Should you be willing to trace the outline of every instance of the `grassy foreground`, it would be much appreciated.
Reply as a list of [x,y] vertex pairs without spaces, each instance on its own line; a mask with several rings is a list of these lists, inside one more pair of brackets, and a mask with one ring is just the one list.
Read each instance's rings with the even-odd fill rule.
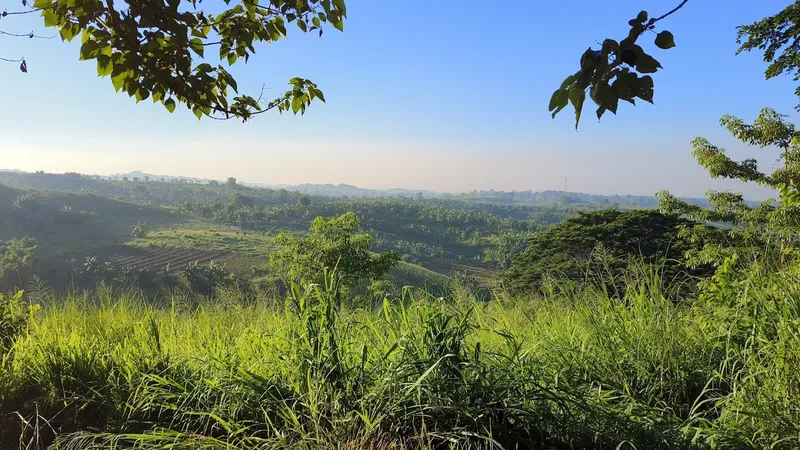
[[386,302],[383,308],[337,312],[323,288],[293,293],[287,302],[242,303],[234,293],[221,293],[215,303],[198,305],[177,297],[168,305],[152,306],[134,294],[104,291],[57,300],[34,294],[30,300],[44,305],[25,326],[6,327],[0,378],[0,441],[5,448],[145,448],[150,449],[375,448],[610,448],[664,449],[715,448],[798,448],[800,441],[800,281],[792,272],[769,273],[755,269],[748,273],[722,270],[704,296],[677,304],[663,298],[656,283],[631,285],[622,301],[587,289],[545,298],[481,303],[465,298],[442,301],[407,291],[405,301]]

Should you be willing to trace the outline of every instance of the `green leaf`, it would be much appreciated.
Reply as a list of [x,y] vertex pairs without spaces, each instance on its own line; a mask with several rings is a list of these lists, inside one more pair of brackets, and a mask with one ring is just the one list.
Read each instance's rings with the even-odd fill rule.
[[654,87],[654,83],[652,77],[648,76],[645,76],[638,79],[636,84],[635,93],[636,96],[650,103],[653,103]]
[[316,96],[324,103],[326,102],[322,91],[318,89],[314,89],[313,91]]
[[341,13],[342,17],[346,17],[347,13],[346,5],[344,0],[333,0],[333,3],[336,8]]
[[[233,90],[233,91],[238,93],[238,85],[236,81],[232,75],[226,71],[225,71],[223,75],[224,76],[227,83]],[[220,66],[220,70],[225,70],[221,68]]]
[[286,37],[287,31],[284,22],[280,16],[278,16],[274,21],[274,27],[281,37]]
[[633,50],[636,54],[636,61],[635,66],[636,70],[642,73],[654,73],[660,68],[662,68],[661,64],[650,55],[644,52],[644,50],[640,46],[636,45],[633,48]]
[[598,62],[597,54],[600,53],[595,51],[589,48],[582,54],[580,61],[581,70],[584,72],[591,72],[594,67],[596,62]]
[[674,37],[672,33],[668,31],[664,30],[657,35],[655,39],[655,45],[662,49],[669,49],[675,47]]
[[619,56],[622,62],[631,66],[635,66],[637,59],[637,53],[632,50],[628,49],[621,52]]
[[236,61],[238,57],[238,55],[234,52],[232,52],[227,55],[227,61],[229,65],[233,65]]
[[611,88],[605,83],[595,83],[590,90],[590,98],[594,101],[597,106],[602,106],[602,105],[606,90]]
[[629,102],[635,104],[634,98],[635,94],[635,90],[638,84],[637,75],[628,71],[621,71],[618,75],[616,79],[611,86],[618,98]]
[[97,42],[92,40],[86,40],[81,46],[79,53],[79,60],[82,61],[92,59],[94,55],[94,53],[99,47]]
[[170,98],[166,100],[165,99],[164,104],[165,108],[171,113],[173,113],[176,107],[176,103],[174,99]]
[[620,45],[616,40],[610,39],[606,39],[603,41],[602,48],[606,55],[613,53],[615,53],[619,51]]
[[202,118],[203,112],[201,108],[197,106],[192,107],[192,111],[197,118],[200,119]]
[[297,21],[297,25],[299,29],[303,32],[307,32],[307,26],[304,20],[301,19]]
[[637,20],[642,23],[648,20],[648,13],[645,11],[643,10],[638,13],[636,21]]
[[202,40],[198,38],[192,38],[189,42],[189,46],[191,50],[195,52],[198,56],[203,57],[204,55],[204,48]]
[[111,62],[111,57],[107,55],[97,55],[97,72],[99,77],[107,76],[111,74],[113,69],[113,65]]
[[132,78],[128,80],[128,83],[126,83],[125,90],[128,94],[130,96],[136,95],[135,94],[135,92],[139,89],[140,85],[136,79]]
[[601,118],[605,111],[610,111],[615,115],[617,110],[619,97],[617,95],[616,91],[606,84],[604,88],[599,88],[593,97],[593,99],[598,105],[597,114],[598,120]]
[[34,8],[39,9],[47,9],[49,8],[51,4],[51,0],[35,0],[33,6]]
[[299,96],[295,96],[292,101],[292,110],[294,114],[298,114],[297,113],[302,107],[303,106],[301,97]]
[[563,91],[562,89],[558,89],[553,92],[553,93],[549,102],[548,109],[550,111],[552,111],[557,108],[560,102],[559,97],[560,99],[560,95]]
[[57,14],[55,14],[50,8],[43,10],[42,15],[44,19],[44,23],[46,27],[50,27],[57,26],[59,22],[59,18]]
[[122,72],[116,76],[112,76],[111,80],[116,92],[120,91],[124,85],[124,83],[127,78],[127,72]]
[[313,25],[317,27],[321,26],[321,22],[319,18],[320,17],[313,17],[312,21]]
[[603,107],[611,112],[616,115],[617,110],[619,97],[616,94],[612,89],[606,91],[603,104]]
[[206,63],[200,63],[195,69],[197,72],[206,73],[212,72],[214,69],[210,64]]
[[143,88],[141,88],[136,91],[135,95],[135,99],[137,103],[148,98],[149,98],[149,91]]
[[569,99],[575,110],[576,124],[575,126],[577,131],[582,111],[582,110],[586,95],[585,90],[580,88],[574,85],[569,91]]
[[565,78],[560,86],[560,89],[563,90],[567,89],[575,80],[581,72],[579,71],[575,74],[571,75]]
[[62,39],[66,41],[70,41],[76,36],[80,29],[79,25],[76,23],[68,22],[63,26],[61,27],[60,32]]
[[568,95],[569,91],[565,89],[559,89],[555,91],[551,97],[549,105],[549,111],[559,110],[564,108],[568,104],[569,100]]

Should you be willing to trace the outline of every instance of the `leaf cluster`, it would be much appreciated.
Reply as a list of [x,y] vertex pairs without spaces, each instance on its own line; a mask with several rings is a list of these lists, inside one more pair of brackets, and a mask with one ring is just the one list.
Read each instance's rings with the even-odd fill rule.
[[[719,245],[726,247],[773,249],[794,247],[795,236],[800,227],[800,198],[795,187],[800,179],[800,147],[795,126],[787,121],[785,116],[765,107],[751,125],[741,119],[728,115],[722,116],[720,123],[738,140],[746,144],[763,148],[771,147],[781,149],[778,168],[769,173],[762,172],[755,157],[737,161],[726,156],[726,151],[701,137],[693,140],[693,156],[712,178],[724,178],[754,183],[780,192],[780,201],[769,199],[755,206],[748,204],[740,193],[711,191],[707,193],[711,208],[704,208],[688,204],[665,191],[659,192],[660,209],[665,212],[683,215],[699,221],[720,223],[727,227],[728,243]],[[706,256],[703,260],[719,264],[730,254],[714,251],[718,257]]]
[[[642,11],[634,18],[629,21],[630,29],[627,36],[621,40],[605,39],[599,49],[588,48],[580,57],[580,69],[566,78],[550,98],[549,109],[554,117],[571,103],[575,111],[576,130],[579,124],[587,92],[590,98],[597,106],[596,114],[599,120],[606,111],[616,114],[619,100],[623,100],[635,105],[636,98],[653,103],[654,82],[650,74],[657,72],[662,66],[656,59],[645,51],[637,42],[644,33],[655,30],[655,23],[678,9],[682,5],[666,15],[650,19],[647,11]],[[674,36],[668,31],[664,30],[656,35],[654,43],[658,48],[667,49],[675,47]]]
[[[504,274],[504,285],[513,293],[528,293],[542,288],[546,278],[553,277],[580,282],[596,278],[612,279],[621,277],[633,261],[663,266],[663,276],[671,280],[681,275],[692,272],[683,262],[685,252],[697,244],[683,239],[679,233],[681,229],[699,227],[696,223],[671,214],[663,214],[656,210],[640,210],[625,212],[614,210],[606,210],[588,213],[581,213],[544,231],[535,233],[528,243],[528,248],[513,260],[511,268]],[[701,270],[693,274],[702,274]]]
[[[765,72],[766,78],[770,79],[783,74],[791,74],[796,82],[800,79],[800,2],[795,1],[777,14],[762,19],[751,24],[738,27],[738,34],[737,41],[740,45],[737,53],[759,50],[763,52],[763,60],[769,64]],[[800,96],[800,85],[795,91],[796,95]],[[795,107],[800,111],[800,103]]]
[[289,281],[317,282],[326,270],[334,271],[336,278],[336,287],[350,288],[362,279],[378,279],[385,275],[400,259],[398,252],[391,251],[376,255],[369,252],[372,235],[360,232],[360,222],[353,211],[334,218],[317,217],[310,226],[308,236],[299,239],[290,233],[280,233],[275,240],[281,249],[271,255],[270,260],[271,266]]
[[[240,94],[236,80],[223,63],[232,67],[239,59],[247,62],[259,43],[271,44],[287,36],[287,25],[293,23],[304,33],[317,32],[321,35],[326,24],[342,31],[346,12],[345,0],[268,0],[260,4],[254,0],[223,0],[226,8],[217,14],[199,8],[201,2],[196,0],[116,0],[47,0],[35,0],[34,7],[40,9],[46,26],[57,28],[62,39],[69,41],[81,36],[80,60],[95,60],[98,76],[110,78],[115,90],[124,92],[138,101],[150,99],[161,103],[172,113],[180,103],[190,110],[199,118],[206,116],[223,119],[238,118],[246,121],[255,115],[274,109],[283,112],[303,113],[314,99],[324,100],[324,95],[312,81],[298,77],[290,79],[290,90],[267,103],[260,97]],[[213,55],[207,50],[213,47],[217,50]]]

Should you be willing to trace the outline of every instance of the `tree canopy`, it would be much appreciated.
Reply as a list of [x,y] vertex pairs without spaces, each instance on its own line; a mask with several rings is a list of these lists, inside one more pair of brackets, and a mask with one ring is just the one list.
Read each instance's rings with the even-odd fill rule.
[[692,269],[684,264],[684,256],[687,251],[701,244],[684,239],[679,233],[682,228],[702,227],[694,222],[673,215],[663,214],[655,210],[638,210],[624,213],[613,209],[580,214],[533,235],[526,250],[514,258],[510,269],[504,274],[503,281],[506,288],[513,293],[532,292],[542,288],[546,278],[551,275],[561,280],[583,281],[589,279],[610,286],[621,277],[632,262],[661,265],[662,277],[671,281],[680,276],[706,274],[706,268]]
[[[748,25],[738,27],[738,35],[737,42],[741,45],[737,53],[759,50],[763,51],[763,60],[769,64],[765,72],[766,79],[770,79],[783,74],[793,75],[796,82],[800,79],[800,2],[796,1],[773,16],[767,17]],[[795,91],[796,96],[800,96],[800,85]],[[800,103],[796,108],[800,111]]]
[[[273,109],[303,113],[314,99],[325,100],[322,91],[311,81],[298,76],[289,81],[290,89],[275,99],[263,99],[261,95],[239,94],[236,80],[226,68],[241,60],[248,61],[259,43],[271,44],[287,36],[289,26],[293,24],[302,32],[323,34],[323,30],[329,26],[342,31],[347,12],[344,0],[227,0],[206,5],[196,0],[76,0],[33,0],[33,9],[2,14],[3,18],[10,14],[37,12],[43,17],[45,26],[55,28],[64,41],[81,38],[80,60],[96,60],[98,77],[110,77],[114,90],[124,92],[138,101],[150,99],[161,103],[172,113],[180,103],[200,118],[206,116],[220,119],[237,118],[244,120]],[[22,59],[20,69],[27,72],[27,63]]]
[[[630,28],[626,36],[621,40],[605,39],[598,50],[588,48],[580,57],[580,69],[566,78],[552,96],[549,105],[553,118],[570,103],[575,110],[576,130],[579,124],[587,91],[590,97],[598,107],[596,113],[599,120],[606,111],[616,114],[619,99],[635,104],[636,98],[653,103],[654,83],[650,74],[657,72],[662,66],[656,59],[645,51],[637,42],[646,32],[655,30],[658,22],[666,18],[684,6],[688,0],[683,0],[679,5],[667,13],[657,17],[650,17],[647,11],[641,11],[628,22]],[[675,47],[674,35],[666,29],[656,34],[654,41],[655,46],[665,50]]]
[[[114,88],[140,101],[148,99],[162,103],[171,113],[181,103],[199,118],[205,116],[223,119],[235,117],[244,120],[273,109],[303,113],[314,99],[325,101],[322,91],[310,80],[298,76],[289,80],[290,88],[282,96],[267,100],[260,95],[239,95],[237,81],[222,63],[230,66],[240,60],[249,61],[259,43],[273,43],[287,36],[289,24],[295,24],[301,32],[322,34],[329,26],[342,31],[347,14],[345,0],[270,0],[260,3],[253,0],[224,0],[224,8],[218,8],[219,2],[201,10],[202,1],[192,0],[41,0],[23,0],[22,5],[33,9],[1,13],[3,17],[36,12],[42,15],[45,27],[54,27],[65,41],[81,36],[80,60],[96,60],[99,77],[110,76]],[[652,75],[663,67],[642,45],[642,38],[652,31],[654,47],[664,50],[676,47],[675,38],[669,30],[661,29],[661,22],[687,5],[690,0],[681,0],[674,8],[657,16],[643,10],[628,21],[629,29],[621,39],[604,38],[599,48],[589,47],[580,57],[578,70],[567,77],[551,96],[549,107],[553,117],[570,104],[574,107],[577,129],[587,95],[597,106],[598,120],[608,110],[616,115],[619,99],[634,104],[637,99],[653,103],[654,83]],[[795,2],[775,15],[738,27],[739,52],[761,50],[768,65],[766,78],[790,73],[799,81],[800,46],[797,41],[800,31],[800,2]],[[38,37],[33,33],[15,34],[4,32],[9,36]],[[28,72],[27,62],[19,58],[21,71]]]
[[711,208],[703,208],[681,201],[665,191],[658,192],[662,211],[684,215],[700,221],[725,223],[730,225],[725,242],[708,245],[701,251],[691,256],[699,262],[719,264],[727,257],[748,247],[769,250],[789,251],[800,227],[800,204],[788,200],[790,190],[794,189],[800,179],[800,143],[794,125],[786,121],[786,117],[769,108],[764,108],[752,124],[747,124],[741,119],[728,115],[723,116],[719,122],[736,138],[744,144],[761,147],[778,147],[781,151],[778,168],[769,173],[761,172],[755,157],[736,162],[727,156],[725,150],[714,145],[705,138],[699,137],[692,141],[694,157],[706,170],[712,178],[727,178],[768,187],[781,192],[782,201],[767,200],[755,207],[749,206],[740,193],[708,191]]
[[[685,7],[690,0],[682,0],[675,7],[664,14],[654,17],[644,10],[627,22],[630,28],[622,40],[604,39],[597,49],[590,47],[580,56],[579,70],[565,79],[552,95],[548,106],[553,117],[571,104],[575,112],[577,130],[580,121],[587,93],[597,107],[596,113],[598,120],[609,110],[616,115],[619,99],[635,105],[636,98],[653,104],[654,90],[654,81],[651,75],[664,67],[638,43],[647,32],[654,32],[653,46],[665,50],[676,47],[675,38],[670,31],[658,28],[662,21]],[[760,49],[764,55],[764,61],[770,63],[765,73],[767,80],[782,74],[792,74],[797,82],[800,77],[800,2],[796,1],[773,16],[761,19],[749,25],[739,25],[737,43],[741,45],[736,54]],[[800,97],[800,86],[795,92]]]
[[372,238],[369,234],[360,233],[360,223],[354,212],[348,212],[340,216],[331,218],[317,217],[312,223],[307,237],[299,238],[290,233],[280,233],[275,240],[281,249],[271,255],[271,266],[288,281],[317,282],[326,269],[335,272],[336,289],[349,289],[362,279],[374,280],[382,277],[401,259],[396,252],[391,251],[376,255],[370,253],[369,249]]

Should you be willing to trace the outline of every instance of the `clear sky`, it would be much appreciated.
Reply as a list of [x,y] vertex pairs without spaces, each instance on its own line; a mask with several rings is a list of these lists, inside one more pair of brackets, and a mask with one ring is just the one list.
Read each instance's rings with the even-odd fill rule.
[[[661,23],[675,35],[677,47],[667,51],[651,48],[665,69],[655,75],[655,105],[621,103],[616,117],[608,113],[599,124],[589,101],[579,132],[569,109],[553,120],[547,110],[548,98],[564,77],[576,70],[581,52],[605,38],[625,36],[628,21],[641,9],[660,15],[678,4],[678,0],[605,0],[404,1],[348,0],[348,20],[343,34],[329,29],[321,39],[290,28],[289,40],[258,48],[250,63],[233,66],[241,90],[257,93],[264,84],[268,93],[280,94],[293,75],[313,79],[325,92],[328,104],[314,103],[305,116],[266,114],[250,122],[199,120],[181,107],[173,115],[148,100],[138,104],[123,94],[115,94],[109,79],[97,79],[94,62],[78,62],[78,43],[0,37],[0,57],[26,57],[30,73],[22,74],[15,65],[0,65],[0,168],[107,174],[139,170],[153,173],[223,179],[231,175],[242,181],[276,184],[343,183],[376,188],[400,187],[452,191],[477,189],[520,190],[562,189],[565,177],[571,192],[652,194],[664,188],[678,195],[699,196],[709,189],[733,189],[757,199],[771,194],[739,183],[712,182],[691,157],[691,138],[705,136],[737,158],[759,155],[765,170],[774,166],[776,153],[738,145],[717,123],[726,112],[751,121],[765,105],[795,117],[794,83],[788,78],[764,80],[765,65],[758,54],[736,55],[735,27],[775,13],[789,4],[789,0],[690,0],[684,8]],[[35,16],[0,21],[3,31],[49,33]],[[17,10],[18,0],[0,0],[0,9]]]

